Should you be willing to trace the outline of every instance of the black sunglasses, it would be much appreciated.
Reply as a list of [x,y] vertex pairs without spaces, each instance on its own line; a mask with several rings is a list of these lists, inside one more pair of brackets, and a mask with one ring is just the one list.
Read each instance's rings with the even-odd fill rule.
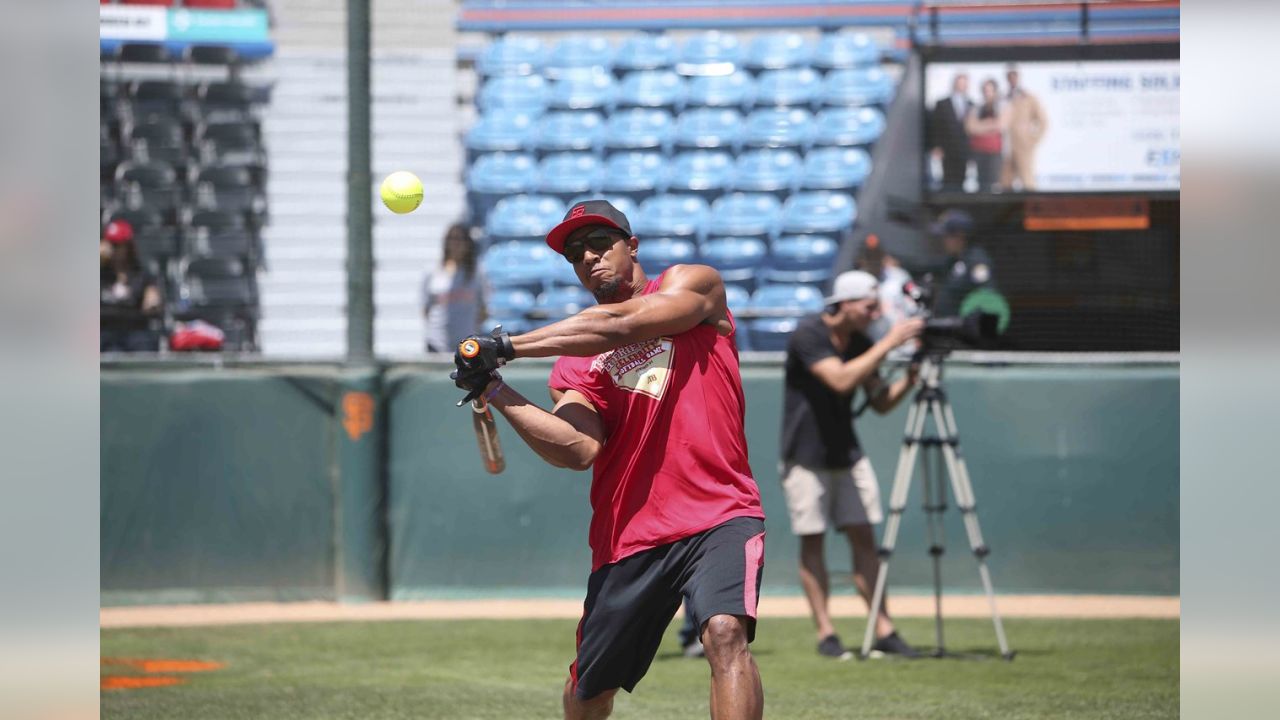
[[605,230],[596,230],[577,237],[572,238],[565,243],[563,254],[567,261],[574,265],[582,261],[585,252],[585,248],[589,247],[593,251],[597,253],[605,252],[618,241],[626,238],[622,234]]

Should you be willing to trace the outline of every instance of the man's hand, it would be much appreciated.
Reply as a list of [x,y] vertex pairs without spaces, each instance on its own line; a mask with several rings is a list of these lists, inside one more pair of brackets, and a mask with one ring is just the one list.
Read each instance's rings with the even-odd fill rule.
[[918,337],[923,331],[925,323],[924,319],[919,317],[905,319],[894,324],[883,338],[893,347],[897,347],[914,338]]
[[457,405],[460,407],[479,397],[493,380],[500,379],[500,375],[495,371],[480,371],[468,373],[458,370],[451,372],[450,377],[458,388],[465,390],[467,393]]
[[489,373],[495,371],[507,361],[515,357],[509,334],[504,332],[498,327],[489,335],[471,335],[459,342],[454,358],[459,377],[482,373]]

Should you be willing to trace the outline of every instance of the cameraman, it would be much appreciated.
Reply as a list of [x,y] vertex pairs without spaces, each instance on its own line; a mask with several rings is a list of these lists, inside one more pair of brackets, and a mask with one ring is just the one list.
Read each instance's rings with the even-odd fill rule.
[[945,257],[939,269],[941,279],[933,312],[937,316],[959,316],[963,301],[974,290],[983,287],[995,288],[991,258],[983,248],[969,244],[969,240],[974,228],[973,217],[963,210],[952,209],[944,212],[932,226],[931,230],[934,235],[941,238]]
[[[924,321],[915,317],[894,324],[875,344],[864,333],[880,315],[877,278],[863,271],[847,271],[837,277],[823,312],[802,319],[789,340],[786,358],[784,412],[781,435],[782,481],[794,534],[801,536],[799,575],[816,625],[819,654],[844,660],[853,656],[841,643],[828,612],[829,584],[823,544],[828,527],[843,532],[851,548],[856,588],[869,607],[880,565],[871,525],[882,521],[878,487],[872,467],[859,446],[853,426],[852,400],[858,387],[864,388],[870,406],[882,414],[891,411],[906,395],[918,378],[914,364],[903,378],[886,386],[877,370],[890,351],[922,333]],[[880,610],[873,650],[914,657],[917,653],[896,633],[885,603]]]

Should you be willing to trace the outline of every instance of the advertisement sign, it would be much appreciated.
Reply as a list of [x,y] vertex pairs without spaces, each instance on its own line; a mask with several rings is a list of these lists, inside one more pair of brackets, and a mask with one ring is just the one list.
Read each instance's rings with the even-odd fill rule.
[[117,5],[100,5],[100,44],[102,51],[110,53],[124,42],[148,42],[163,43],[172,51],[180,51],[187,46],[197,44],[225,45],[236,49],[241,56],[250,58],[270,55],[274,48],[270,36],[269,18],[266,11],[258,9],[236,10],[191,10],[183,8],[171,9],[162,7]]

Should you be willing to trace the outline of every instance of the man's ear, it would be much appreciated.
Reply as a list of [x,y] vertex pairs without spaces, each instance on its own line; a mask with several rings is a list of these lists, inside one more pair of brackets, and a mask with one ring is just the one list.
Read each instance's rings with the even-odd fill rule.
[[637,236],[633,235],[627,241],[630,253],[634,258],[638,253],[638,240]]

